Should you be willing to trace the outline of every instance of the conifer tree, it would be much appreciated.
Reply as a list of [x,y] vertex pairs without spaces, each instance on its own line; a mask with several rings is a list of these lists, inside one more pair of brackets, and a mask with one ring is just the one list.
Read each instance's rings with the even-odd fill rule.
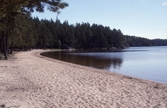
[[13,30],[14,28],[14,26],[11,28],[7,25],[14,25],[14,24],[18,15],[22,14],[26,14],[30,15],[35,9],[38,12],[44,12],[44,7],[47,6],[47,9],[53,12],[58,12],[59,10],[64,8],[68,6],[69,5],[65,2],[60,1],[62,0],[1,0],[0,5],[0,24],[1,42],[2,43],[1,48],[2,50],[6,59],[7,59],[8,43],[8,34],[12,28]]

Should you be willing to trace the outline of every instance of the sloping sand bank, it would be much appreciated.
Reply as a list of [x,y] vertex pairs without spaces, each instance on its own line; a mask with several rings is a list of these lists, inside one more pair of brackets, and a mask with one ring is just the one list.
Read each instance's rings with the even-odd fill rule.
[[45,50],[33,50],[28,52],[20,52],[16,54],[10,59],[7,61],[0,61],[0,108],[136,108],[167,108],[167,84],[163,84],[134,78],[113,73],[108,72],[101,70],[95,69],[55,60],[45,57],[40,56],[39,53]]

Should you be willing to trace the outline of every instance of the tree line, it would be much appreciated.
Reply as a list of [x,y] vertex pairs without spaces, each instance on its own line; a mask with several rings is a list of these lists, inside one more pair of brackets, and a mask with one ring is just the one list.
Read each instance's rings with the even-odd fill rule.
[[[65,48],[86,49],[106,49],[119,48],[123,48],[135,46],[162,46],[167,45],[167,40],[157,39],[153,39],[153,40],[145,38],[139,37],[134,36],[124,35],[120,29],[110,29],[110,27],[107,27],[102,25],[94,24],[90,25],[89,23],[83,23],[69,24],[67,20],[62,23],[57,18],[54,22],[51,18],[51,20],[47,20],[45,19],[39,20],[38,17],[34,18],[33,18],[28,15],[20,15],[16,18],[18,19],[15,21],[15,26],[12,30],[8,39],[8,51],[17,50],[28,50],[34,48],[46,49],[47,48]],[[2,40],[2,36],[1,35],[0,41]],[[1,44],[1,48],[3,48],[2,46]]]
[[30,18],[21,18],[18,25],[19,25],[18,28],[21,27],[21,32],[16,30],[14,36],[14,32],[12,38],[13,39],[8,39],[10,40],[9,44],[13,47],[12,48],[18,49],[39,48],[45,49],[48,48],[65,48],[86,49],[107,49],[115,47],[119,48],[123,48],[125,43],[125,38],[122,32],[118,29],[119,30],[114,29],[112,30],[108,27],[103,27],[105,26],[95,24],[91,25],[88,23],[83,23],[69,24],[67,20],[62,23],[57,19],[56,21],[50,20],[39,20],[38,18],[34,18],[28,17]]
[[167,45],[167,40],[157,39],[153,39],[153,40],[145,38],[133,36],[123,35],[122,31],[119,29],[110,29],[110,27],[107,27],[102,25],[94,24],[90,25],[89,23],[83,23],[69,24],[67,20],[62,23],[57,18],[54,22],[51,18],[51,20],[47,20],[45,19],[39,20],[38,17],[34,18],[31,17],[26,15],[21,15],[18,19],[18,20],[14,29],[9,39],[9,48],[12,49],[22,50],[26,50],[34,48],[46,49],[47,48],[65,48],[86,49],[106,49],[119,48],[123,48],[135,46],[162,46]]
[[125,35],[126,39],[126,41],[127,45],[131,47],[138,46],[138,47],[143,46],[167,46],[167,39],[149,39],[141,37],[133,36]]

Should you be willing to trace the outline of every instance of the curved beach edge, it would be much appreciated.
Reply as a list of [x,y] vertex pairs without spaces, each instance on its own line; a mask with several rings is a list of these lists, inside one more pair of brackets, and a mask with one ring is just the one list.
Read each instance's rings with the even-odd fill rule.
[[42,50],[33,54],[33,55],[38,57],[41,58],[54,62],[57,62],[67,65],[74,67],[76,67],[80,69],[84,69],[83,68],[91,70],[93,72],[104,74],[113,75],[114,76],[121,77],[129,79],[131,79],[144,83],[149,83],[147,82],[151,83],[156,84],[154,83],[158,84],[162,84],[163,86],[163,84],[167,85],[167,84],[161,82],[157,82],[149,80],[139,78],[130,76],[117,73],[113,72],[110,72],[106,70],[98,69],[86,66],[76,64],[72,63],[59,60],[48,57],[41,55],[41,54],[45,52],[50,52],[61,51],[63,51],[58,49],[56,50]]
[[53,59],[39,55],[43,52],[54,51],[56,50],[31,50],[33,51],[21,52],[17,53],[13,56],[7,61],[4,60],[0,61],[0,108],[8,108],[12,107],[23,108],[42,108],[46,107],[50,108],[69,107],[91,107],[95,108],[117,107],[154,107],[167,108],[167,84],[160,83],[127,76],[102,70],[92,68],[88,67],[65,62]]

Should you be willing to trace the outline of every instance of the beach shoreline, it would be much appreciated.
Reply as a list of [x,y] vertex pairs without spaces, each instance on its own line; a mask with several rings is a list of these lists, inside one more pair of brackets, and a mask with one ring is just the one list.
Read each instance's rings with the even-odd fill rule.
[[7,61],[4,60],[0,61],[0,107],[5,104],[4,108],[16,107],[17,108],[54,108],[79,107],[108,108],[123,107],[123,108],[127,107],[131,108],[136,107],[145,107],[150,108],[154,107],[159,108],[167,108],[167,84],[160,83],[127,76],[102,70],[92,68],[78,65],[57,60],[46,57],[39,55],[43,52],[51,51],[53,50],[31,50],[33,51],[21,52],[17,53],[14,55]]

